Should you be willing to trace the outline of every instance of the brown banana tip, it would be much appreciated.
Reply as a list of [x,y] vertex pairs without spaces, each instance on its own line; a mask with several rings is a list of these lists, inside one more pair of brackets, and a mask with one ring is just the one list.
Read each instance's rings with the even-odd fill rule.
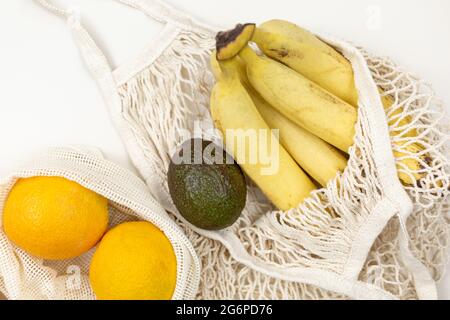
[[254,31],[257,25],[253,23],[247,23],[245,24],[239,24],[234,28],[230,30],[218,32],[216,36],[216,54],[219,61],[230,59],[237,55],[247,44],[253,36]]

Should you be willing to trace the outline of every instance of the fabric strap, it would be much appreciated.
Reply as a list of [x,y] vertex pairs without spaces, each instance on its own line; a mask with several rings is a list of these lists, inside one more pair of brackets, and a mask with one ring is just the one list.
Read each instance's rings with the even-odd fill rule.
[[73,11],[66,8],[62,8],[58,7],[50,1],[46,0],[33,0],[37,3],[52,13],[66,20],[69,27],[79,48],[84,61],[85,61],[87,67],[95,79],[102,79],[106,74],[110,74],[112,71],[111,67],[106,57],[89,33],[82,25],[79,17]]
[[[176,12],[169,9],[167,6],[156,0],[151,0],[147,1],[141,0],[113,0],[134,8],[143,12],[160,22],[167,22],[168,19],[171,19],[171,12]],[[55,4],[50,0],[34,0],[49,11],[59,16],[67,18],[71,15],[70,9],[61,8]]]
[[[138,10],[144,13],[151,18],[159,22],[164,23],[170,22],[176,24],[180,24],[189,28],[210,30],[213,29],[218,29],[213,26],[197,20],[166,3],[159,0],[113,0]],[[64,18],[69,18],[71,14],[70,10],[66,8],[61,8],[53,3],[51,0],[34,0],[34,1],[53,13]]]
[[[67,8],[62,8],[56,5],[51,0],[33,0],[38,4],[50,12],[66,20],[79,48],[83,58],[90,72],[97,81],[107,76],[112,73],[112,69],[108,60],[100,48],[89,33],[83,26],[80,18],[74,11]],[[197,29],[206,30],[209,32],[215,28],[196,20],[181,12],[169,5],[158,0],[113,0],[142,12],[155,21],[162,23],[168,23],[188,29]]]
[[34,0],[35,2],[39,4],[50,12],[55,14],[64,18],[68,18],[70,15],[70,11],[62,8],[60,8],[55,5],[51,2],[46,0]]

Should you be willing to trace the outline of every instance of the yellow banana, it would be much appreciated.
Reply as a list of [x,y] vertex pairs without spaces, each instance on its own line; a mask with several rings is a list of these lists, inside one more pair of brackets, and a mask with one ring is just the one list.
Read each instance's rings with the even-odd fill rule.
[[263,100],[259,94],[250,94],[261,114],[271,128],[275,129],[279,129],[280,142],[303,169],[322,186],[326,186],[329,181],[335,177],[337,173],[343,171],[347,165],[347,159],[342,153],[332,146],[289,120]]
[[353,71],[350,62],[333,48],[308,31],[292,23],[281,20],[271,20],[257,27],[253,35],[252,39],[266,55],[285,64],[291,68],[348,103],[354,106],[358,106],[358,95],[355,87]]
[[[301,169],[283,147],[279,145],[277,138],[273,135],[269,127],[259,113],[249,95],[240,81],[238,71],[228,60],[220,64],[222,73],[212,92],[211,99],[211,111],[214,121],[223,134],[227,148],[250,178],[254,181],[271,201],[281,210],[288,210],[297,206],[315,189],[315,185]],[[264,172],[268,164],[279,168],[270,174]],[[268,155],[267,161],[261,162],[261,153]],[[243,145],[235,141],[240,137],[246,139]]]
[[357,112],[355,108],[325,90],[295,71],[269,58],[259,56],[248,46],[240,52],[240,57],[245,61],[247,68],[247,73],[250,83],[265,100],[289,119],[315,135],[346,153],[353,143],[357,118]]
[[[279,20],[271,20],[259,26],[255,31],[252,39],[266,55],[281,62],[352,105],[358,107],[358,95],[354,80],[354,73],[350,62],[333,48],[308,31],[290,22]],[[391,115],[392,119],[389,123],[390,127],[394,125],[405,128],[411,123],[411,117],[406,117],[396,120],[404,112],[403,108],[399,108]],[[420,165],[416,160],[406,157],[399,161],[399,167],[407,167],[416,172]],[[391,136],[416,137],[418,132],[414,129],[392,131]],[[391,96],[382,96],[382,102],[386,110],[395,104]],[[414,184],[410,177],[404,174],[399,174],[401,180],[407,184]],[[423,148],[417,145],[411,145],[406,148],[423,152]],[[418,180],[424,176],[415,172],[414,176]]]
[[[223,75],[221,67],[219,62],[217,58],[217,53],[215,49],[211,54],[210,57],[210,64],[211,70],[214,76],[217,81],[221,80]],[[236,56],[232,59],[229,59],[229,63],[235,64],[234,65],[236,69],[237,68],[239,76],[241,76],[241,71],[238,69],[241,68],[242,62],[241,64],[239,60],[240,58]]]
[[[333,94],[355,107],[358,107],[358,95],[355,83],[353,70],[351,64],[343,55],[308,31],[292,23],[281,20],[271,20],[260,25],[255,31],[252,39],[266,55],[288,66]],[[391,107],[395,101],[389,96],[382,96],[382,102],[385,108]],[[412,120],[406,117],[399,122],[400,126],[408,125]],[[396,116],[403,112],[400,107],[393,116]],[[416,134],[412,129],[408,134],[410,136]],[[394,123],[395,120],[390,122],[390,126]]]
[[[334,178],[339,171],[343,171],[347,164],[347,159],[342,153],[321,139],[315,136],[286,118],[267,103],[251,86],[248,79],[243,61],[238,56],[231,61],[239,72],[239,75],[242,83],[248,92],[258,110],[268,125],[273,129],[278,129],[281,144],[303,169],[322,186],[326,186],[329,181]],[[221,69],[214,52],[211,56],[211,66],[216,79],[220,79],[221,75]]]

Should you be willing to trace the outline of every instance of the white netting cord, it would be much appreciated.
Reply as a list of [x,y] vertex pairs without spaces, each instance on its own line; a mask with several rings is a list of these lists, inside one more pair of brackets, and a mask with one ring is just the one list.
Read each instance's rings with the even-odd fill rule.
[[[127,170],[122,169],[98,156],[81,152],[77,150],[64,148],[56,148],[38,157],[0,185],[0,212],[2,212],[7,195],[17,179],[35,176],[60,176],[74,181],[106,197],[109,201],[110,222],[109,227],[128,221],[143,220],[150,221],[164,232],[171,242],[177,258],[177,283],[173,299],[189,299],[195,297],[199,278],[199,268],[194,251],[187,239],[176,224],[172,221],[164,211],[148,194],[146,185]],[[89,283],[88,274],[90,262],[95,248],[77,258],[60,261],[48,261],[36,258],[26,253],[9,242],[2,230],[0,236],[0,289],[9,299],[91,299],[95,298]]]
[[[375,81],[384,91],[395,99],[394,105],[387,110],[394,150],[400,151],[404,156],[396,159],[400,163],[408,159],[418,161],[423,165],[419,171],[414,171],[407,167],[402,167],[401,171],[409,174],[412,178],[414,173],[419,173],[424,176],[413,185],[405,187],[414,204],[414,210],[408,221],[408,230],[410,238],[410,243],[416,256],[427,266],[435,280],[440,279],[448,262],[448,250],[450,243],[449,197],[450,193],[450,168],[448,143],[449,139],[448,130],[443,124],[447,123],[445,111],[440,101],[436,99],[430,86],[397,66],[387,58],[379,58],[373,57],[363,51],[367,60]],[[366,263],[365,269],[361,274],[361,278],[368,282],[373,283],[404,299],[417,298],[414,288],[412,275],[408,273],[399,258],[398,239],[398,225],[393,220],[374,245]],[[408,152],[406,146],[413,143],[422,146],[422,150],[417,153]],[[401,122],[406,118],[411,123],[406,126]],[[416,130],[416,134],[407,134]],[[392,272],[385,272],[386,268]]]
[[342,273],[353,245],[356,235],[361,227],[369,217],[375,206],[383,195],[378,181],[367,135],[362,135],[362,128],[365,117],[363,113],[357,126],[357,139],[350,153],[350,159],[344,173],[340,174],[323,189],[314,192],[310,198],[306,200],[300,208],[285,212],[276,211],[267,213],[252,225],[247,226],[236,231],[251,255],[282,268],[300,266]]
[[[123,102],[123,118],[136,138],[136,143],[144,155],[145,161],[153,166],[153,171],[143,176],[148,184],[153,185],[152,191],[159,196],[159,200],[166,204],[171,203],[166,180],[166,169],[169,165],[170,157],[186,138],[186,133],[194,132],[194,123],[192,119],[202,120],[209,117],[208,107],[209,103],[208,93],[212,83],[212,75],[204,72],[208,61],[204,54],[198,52],[198,45],[205,47],[211,47],[213,43],[210,37],[202,34],[192,34],[188,32],[181,32],[176,41],[159,57],[158,62],[153,64],[119,88],[119,92]],[[191,79],[196,79],[197,85],[193,87]],[[181,128],[185,129],[185,131],[178,130]]]
[[[344,269],[357,231],[370,216],[375,206],[383,197],[372,155],[370,127],[366,123],[367,116],[363,107],[360,111],[355,144],[350,153],[348,168],[325,188],[316,192],[298,209],[287,212],[270,211],[274,209],[253,185],[249,186],[247,206],[241,218],[228,230],[240,240],[244,248],[254,259],[281,268],[298,266],[342,273]],[[169,211],[174,211],[165,181],[170,157],[186,137],[184,132],[193,132],[194,120],[202,119],[205,130],[213,126],[208,111],[210,90],[213,84],[212,76],[208,70],[209,54],[214,44],[210,36],[198,33],[181,33],[174,43],[149,67],[118,89],[123,100],[123,117],[133,132],[146,160],[155,164],[159,192],[154,190]],[[437,124],[441,119],[439,111],[434,109],[432,94],[418,90],[422,83],[386,60],[365,55],[377,84],[395,98],[395,103],[388,112],[391,122],[391,131],[396,133],[393,138],[393,148],[404,147],[413,142],[422,144],[424,150],[419,155],[402,149],[403,157],[413,157],[424,166],[417,172],[402,166],[402,171],[411,176],[417,173],[423,174],[424,178],[416,184],[406,187],[416,203],[415,213],[409,221],[412,242],[425,242],[427,246],[419,246],[421,259],[431,269],[441,270],[446,262],[444,253],[449,239],[448,224],[442,222],[447,211],[440,205],[434,214],[435,220],[427,222],[433,227],[422,230],[426,213],[416,207],[428,207],[432,204],[448,200],[448,164],[443,154],[443,131]],[[190,230],[190,226],[175,218],[187,233],[203,263],[202,282],[198,298],[257,298],[279,299],[284,297],[307,298],[336,297],[336,295],[311,286],[277,280],[252,270],[236,262],[219,242],[208,239]],[[411,298],[415,296],[412,277],[401,263],[397,241],[398,229],[393,219],[371,250],[360,279],[380,287],[402,298]],[[203,130],[204,138],[220,141],[220,135]],[[418,134],[413,137],[403,136],[401,132],[408,132],[413,128]],[[154,176],[147,176],[147,181],[151,188],[155,183]],[[412,120],[406,128],[400,121],[406,117]],[[393,239],[388,246],[379,239]],[[401,105],[402,113],[394,112]]]
[[61,8],[60,8],[54,4],[50,1],[46,0],[34,0],[34,1],[42,6],[47,10],[50,12],[55,14],[64,18],[68,18],[70,16],[71,12],[68,10]]
[[399,230],[398,219],[393,219],[388,225],[383,232],[375,242],[368,256],[364,267],[360,275],[359,280],[370,283],[387,291],[402,299],[417,299],[417,295],[415,291],[412,275],[407,270],[400,257],[398,236]]
[[[440,201],[447,195],[450,178],[445,173],[449,173],[448,148],[449,137],[448,130],[444,125],[448,119],[441,101],[437,99],[429,85],[398,67],[388,59],[368,57],[366,53],[375,82],[384,90],[384,94],[394,97],[395,103],[387,111],[391,126],[393,149],[407,155],[397,158],[399,164],[402,160],[409,159],[417,161],[421,164],[421,168],[414,172],[423,176],[417,183],[406,188],[416,203],[423,205],[424,207],[433,205],[435,200]],[[407,151],[407,145],[416,144],[422,148],[416,152]],[[408,120],[408,125],[400,123],[406,119]],[[402,172],[408,173],[404,167]]]

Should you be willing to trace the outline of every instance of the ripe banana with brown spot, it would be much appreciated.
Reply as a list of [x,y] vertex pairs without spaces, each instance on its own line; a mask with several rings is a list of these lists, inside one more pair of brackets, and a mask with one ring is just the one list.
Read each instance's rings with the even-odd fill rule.
[[249,46],[240,51],[240,56],[246,63],[249,81],[259,94],[272,106],[293,122],[346,153],[353,144],[355,133],[355,126],[357,119],[357,112],[355,108],[322,88],[305,77],[284,65],[267,57],[258,56]]
[[[292,23],[281,20],[271,20],[260,25],[254,32],[252,39],[266,55],[285,64],[291,68],[317,84],[355,107],[358,107],[358,95],[355,83],[353,70],[351,64],[343,55],[308,31]],[[382,102],[385,108],[390,108],[394,103],[393,99],[389,96],[382,96]],[[397,124],[400,126],[406,126],[411,122],[411,118],[405,117]],[[417,132],[414,130],[409,130],[405,136],[416,136]],[[398,116],[404,111],[400,107],[392,116]],[[397,121],[392,119],[389,125],[392,125]]]
[[[213,89],[211,97],[211,113],[216,125],[222,132],[228,151],[232,153],[234,157],[244,171],[260,188],[267,197],[281,210],[288,210],[298,206],[315,189],[315,185],[301,169],[284,148],[280,145],[276,136],[272,134],[270,128],[259,113],[253,101],[240,81],[239,72],[230,61],[220,62],[221,74],[218,81]],[[268,165],[272,166],[278,164],[278,169],[270,174],[264,172]],[[261,162],[261,152],[269,156],[267,161]],[[244,138],[243,146],[236,141],[239,137]],[[266,152],[260,148],[268,148]],[[250,142],[252,135],[254,140]]]
[[[335,177],[337,173],[344,170],[347,165],[347,159],[342,153],[332,146],[294,123],[285,117],[268,104],[251,86],[247,77],[245,64],[238,56],[235,59],[231,60],[239,74],[242,83],[248,92],[258,110],[268,125],[273,129],[278,129],[280,141],[282,145],[301,167],[316,181],[322,186],[326,186],[329,181]],[[220,66],[213,51],[211,58],[211,67],[217,80],[222,76]]]
[[270,57],[285,64],[291,68],[348,103],[354,106],[358,106],[358,95],[354,83],[354,75],[350,64],[346,58],[345,58],[333,48],[308,31],[292,23],[281,20],[272,20],[262,24],[256,28],[252,39],[265,54]]
[[[358,107],[358,95],[355,83],[353,70],[351,64],[343,55],[308,31],[292,23],[281,20],[271,20],[260,25],[255,31],[252,39],[266,55],[279,61],[291,68],[355,107]],[[405,111],[401,106],[391,114],[390,127],[394,125],[407,128],[390,132],[392,136],[417,137],[417,131],[413,128],[407,129],[411,122],[411,117],[404,117],[398,121],[397,118]],[[405,166],[416,172],[422,167],[418,161],[406,157],[399,161],[398,166],[404,168]],[[382,102],[386,112],[394,103],[392,97],[382,95]],[[405,148],[409,152],[416,150],[418,154],[424,150],[421,146],[413,144]],[[414,184],[410,176],[399,173],[400,179],[406,184]],[[424,174],[414,173],[414,177],[417,181],[422,178]],[[406,156],[397,152],[395,157]],[[422,156],[425,162],[427,156]]]

